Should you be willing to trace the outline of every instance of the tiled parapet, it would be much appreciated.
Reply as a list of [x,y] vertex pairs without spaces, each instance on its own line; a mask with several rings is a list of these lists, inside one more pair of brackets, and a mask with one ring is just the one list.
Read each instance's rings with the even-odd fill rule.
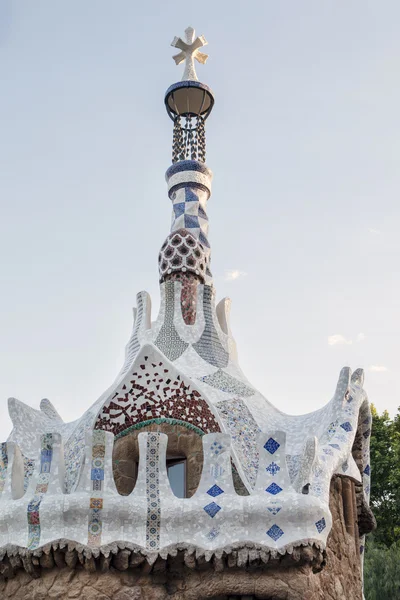
[[[286,433],[278,431],[273,431],[268,433],[260,433],[258,447],[259,457],[259,464],[257,480],[253,493],[245,499],[246,515],[245,525],[249,533],[249,538],[260,544],[267,545],[278,550],[284,548],[304,542],[319,541],[325,544],[331,525],[331,516],[329,510],[329,498],[323,501],[309,493],[303,493],[303,489],[299,492],[292,486],[287,466]],[[306,467],[307,461],[312,465],[314,458],[312,453],[304,457],[304,464],[301,472],[306,474],[311,472],[310,466]],[[306,442],[305,449],[309,450],[309,446]]]
[[[114,542],[129,542],[148,552],[158,552],[175,545],[188,544],[211,551],[231,545],[250,542],[280,553],[296,545],[314,543],[324,547],[332,523],[329,508],[329,494],[323,496],[313,493],[313,479],[308,493],[299,492],[291,485],[286,460],[286,436],[283,431],[261,432],[258,439],[259,467],[255,489],[247,496],[237,496],[233,485],[231,464],[232,452],[230,435],[219,433],[206,434],[203,438],[204,462],[200,484],[193,497],[185,499],[175,497],[170,487],[166,467],[167,435],[155,432],[139,434],[139,473],[137,482],[130,496],[120,496],[115,487],[112,474],[112,457],[113,435],[104,431],[96,430],[86,437],[84,462],[75,491],[65,495],[62,483],[62,454],[59,439],[56,434],[41,436],[36,470],[25,495],[18,499],[12,499],[12,481],[6,477],[0,522],[3,546],[10,544],[32,549],[60,539],[70,540],[95,549]],[[313,464],[315,446],[307,440],[304,447],[306,451],[305,463]],[[299,481],[308,481],[312,469],[303,464]],[[12,465],[8,461],[7,472],[11,472]]]
[[241,538],[243,515],[243,497],[236,494],[232,477],[230,436],[222,433],[213,433],[202,437],[204,459],[202,473],[198,489],[192,498],[178,501],[181,505],[172,516],[173,520],[170,534],[168,539],[169,543],[183,542],[204,548],[214,548],[223,547]]
[[358,424],[360,408],[365,400],[365,394],[359,384],[351,379],[350,369],[346,367],[341,370],[335,394],[330,407],[334,420],[327,424],[326,429],[320,437],[318,449],[313,469],[313,479],[310,492],[321,498],[326,498],[329,493],[330,480],[333,473],[345,474],[357,481],[361,481],[360,471],[355,463],[351,452]]
[[[56,532],[63,532],[63,519],[62,515],[64,479],[64,459],[60,435],[56,433],[47,433],[38,436],[37,453],[34,470],[25,493],[21,497],[19,492],[16,498],[16,490],[21,490],[21,480],[20,453],[18,449],[14,448],[12,464],[9,457],[7,478],[11,478],[7,484],[8,491],[3,503],[0,513],[0,528],[4,529],[5,524],[8,530],[8,544],[14,544],[32,549],[52,540]],[[50,503],[46,500],[50,499]]]

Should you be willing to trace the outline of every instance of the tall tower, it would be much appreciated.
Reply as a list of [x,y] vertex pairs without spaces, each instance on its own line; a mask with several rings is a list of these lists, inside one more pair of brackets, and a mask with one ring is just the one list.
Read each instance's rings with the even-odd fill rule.
[[209,224],[207,212],[207,204],[211,194],[212,171],[205,164],[206,153],[205,122],[211,113],[214,103],[214,97],[210,88],[199,81],[196,74],[194,60],[204,64],[209,56],[199,51],[207,43],[204,36],[196,37],[194,29],[190,27],[185,30],[186,42],[176,36],[171,44],[181,51],[173,57],[177,65],[185,61],[185,67],[182,80],[170,86],[165,94],[165,104],[168,114],[173,122],[172,166],[167,170],[166,177],[169,197],[172,203],[171,231],[162,245],[158,258],[159,266],[160,282],[175,280],[182,281],[181,304],[185,323],[189,325],[195,323],[197,289],[199,283],[212,285],[212,275],[210,266],[211,252],[208,236]]
[[39,411],[11,397],[8,408],[14,427],[7,441],[0,444],[0,597],[25,600],[36,598],[142,600],[227,600],[234,598],[253,600],[362,600],[362,558],[365,536],[375,525],[368,503],[370,484],[369,444],[371,416],[362,369],[343,368],[331,401],[316,412],[297,416],[283,414],[251,385],[241,370],[229,322],[230,301],[223,299],[216,305],[210,260],[207,208],[213,175],[205,163],[205,123],[215,103],[210,88],[197,80],[193,61],[205,63],[207,56],[199,50],[207,43],[188,27],[185,40],[174,38],[176,64],[185,63],[183,79],[166,90],[165,107],[173,122],[172,165],[165,175],[172,207],[171,229],[159,253],[160,311],[153,321],[150,295],[143,291],[138,293],[133,330],[126,347],[125,360],[112,385],[75,421],[65,423],[50,402],[42,399]]

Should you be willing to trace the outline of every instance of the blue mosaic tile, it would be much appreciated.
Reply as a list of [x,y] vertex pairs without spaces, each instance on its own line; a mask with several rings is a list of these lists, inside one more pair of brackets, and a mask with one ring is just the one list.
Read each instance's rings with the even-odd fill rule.
[[274,515],[274,516],[280,511],[282,507],[274,506],[269,506],[271,507],[267,507],[268,511]]
[[370,435],[371,431],[369,428],[367,431],[363,432],[363,436],[366,440]]
[[215,497],[219,495],[224,493],[224,491],[216,484],[212,486],[207,492],[210,496]]
[[347,432],[349,432],[353,430],[352,426],[349,421],[344,423],[339,426]]
[[272,483],[266,488],[266,492],[271,493],[269,494],[275,495],[279,494],[282,490],[282,488],[278,485],[276,483]]
[[204,507],[205,512],[212,518],[221,510],[221,507],[217,504],[214,502],[212,502]]
[[35,512],[39,511],[39,509],[42,497],[36,496],[29,502],[28,507],[28,512]]
[[370,474],[370,465],[367,465],[364,470],[364,473],[369,476]]
[[348,470],[349,466],[347,461],[346,461],[342,464],[342,468],[343,472],[346,472]]
[[217,442],[213,442],[213,443],[210,448],[212,452],[216,455],[220,454],[224,449],[222,445],[221,444]]
[[329,439],[331,439],[333,436],[335,434],[338,423],[337,419],[336,421],[330,423],[330,424],[328,427],[327,434]]
[[200,231],[199,240],[202,244],[208,248],[210,248],[210,244],[208,240],[202,231],[201,233]]
[[272,438],[269,438],[267,442],[265,443],[264,447],[270,454],[274,454],[278,449],[280,446],[280,445],[277,441]]
[[219,534],[220,533],[218,529],[214,528],[212,528],[206,535],[207,538],[211,541],[213,541]]
[[272,538],[275,542],[276,541],[283,535],[284,535],[284,531],[278,526],[275,524],[266,532],[268,536]]
[[184,226],[187,228],[197,228],[200,226],[198,217],[197,216],[185,214],[184,219]]
[[173,208],[175,216],[176,217],[180,216],[180,215],[184,214],[185,210],[185,203],[175,203],[177,204],[173,204]]
[[327,455],[333,456],[331,455],[333,455],[333,451],[330,448],[326,449],[328,448],[323,448],[323,452]]
[[321,533],[326,527],[326,523],[325,518],[323,518],[321,519],[315,523],[316,527],[318,531],[318,533]]
[[222,466],[218,465],[211,465],[210,468],[210,473],[212,478],[217,479],[218,479],[224,474],[225,470]]
[[104,470],[102,469],[94,468],[96,469],[91,469],[91,480],[94,481],[103,481],[104,479]]
[[334,443],[335,444],[329,444],[329,446],[338,450],[340,450],[340,446],[339,445]]
[[207,213],[204,210],[201,205],[199,205],[198,210],[198,216],[205,220],[209,221]]
[[280,471],[280,466],[278,465],[274,462],[272,462],[266,467],[266,471],[270,473],[271,475],[275,476],[276,473]]

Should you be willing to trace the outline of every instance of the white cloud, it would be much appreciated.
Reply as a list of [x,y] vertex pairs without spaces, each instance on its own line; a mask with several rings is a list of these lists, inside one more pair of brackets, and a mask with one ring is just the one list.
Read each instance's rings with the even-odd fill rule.
[[357,336],[356,340],[358,341],[356,342],[361,342],[365,340],[366,339],[366,335],[364,333],[360,332]]
[[380,235],[381,233],[381,231],[377,229],[371,228],[368,229],[368,230],[370,234],[375,235]]
[[335,345],[339,345],[341,344],[350,345],[354,342],[351,340],[346,339],[344,335],[339,334],[335,334],[335,335],[328,336],[328,344],[332,346]]
[[247,275],[247,273],[239,270],[230,270],[225,272],[225,281],[233,281],[239,278]]
[[388,370],[388,368],[386,366],[382,365],[372,365],[369,367],[369,371],[378,373],[379,372],[387,372]]

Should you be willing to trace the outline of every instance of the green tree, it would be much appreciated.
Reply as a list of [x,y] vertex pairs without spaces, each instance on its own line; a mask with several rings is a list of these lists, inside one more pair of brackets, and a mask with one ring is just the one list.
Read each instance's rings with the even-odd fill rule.
[[372,539],[368,541],[364,567],[364,589],[366,600],[400,600],[400,543],[394,544],[389,548],[383,545],[377,545],[372,535]]
[[377,529],[374,535],[374,542],[390,547],[395,542],[400,541],[400,411],[392,421],[386,410],[380,416],[372,404],[371,466],[371,506],[377,521]]
[[386,410],[380,416],[373,405],[372,408],[371,463],[371,506],[377,521],[377,530],[371,535],[367,537],[364,571],[364,584],[365,596],[367,600],[400,600],[400,408],[393,421]]

